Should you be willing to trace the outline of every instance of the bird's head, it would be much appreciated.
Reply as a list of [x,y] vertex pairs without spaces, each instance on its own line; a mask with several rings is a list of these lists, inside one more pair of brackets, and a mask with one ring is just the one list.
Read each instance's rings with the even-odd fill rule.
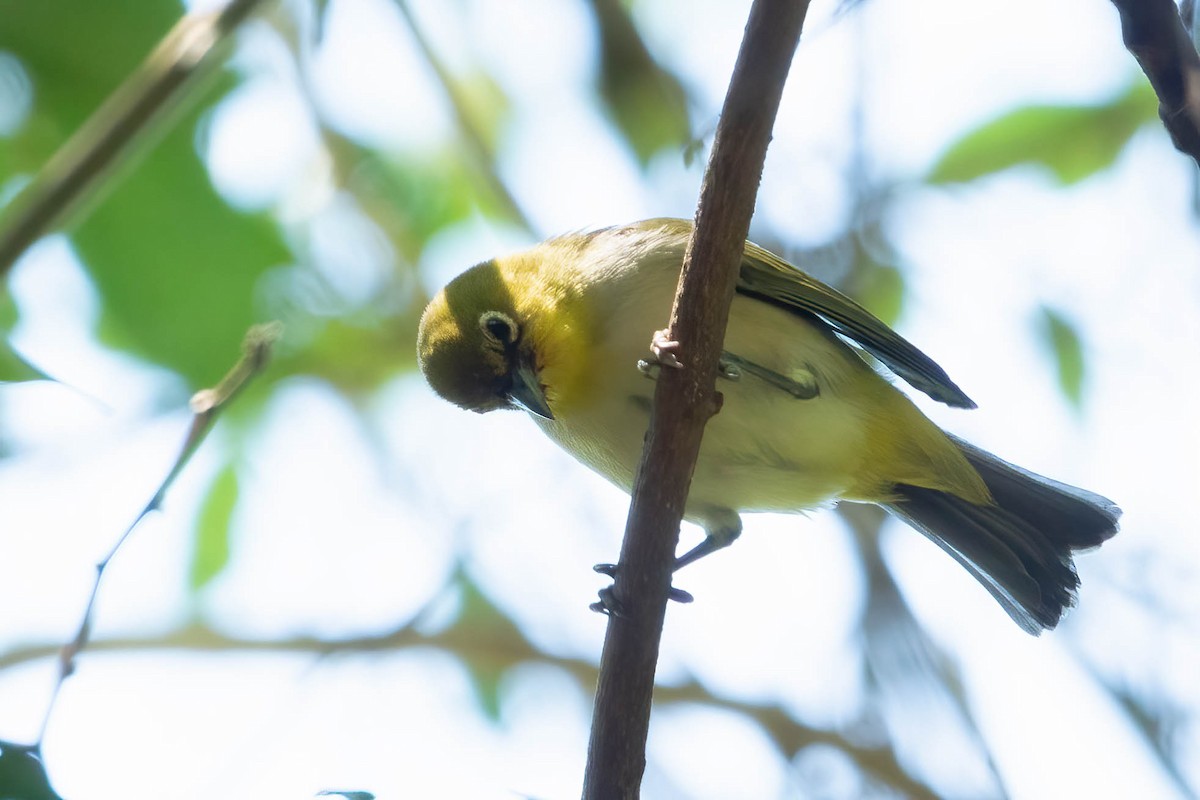
[[475,266],[452,281],[433,298],[420,320],[418,339],[418,361],[427,381],[439,395],[461,407],[481,413],[497,409],[523,408],[544,419],[554,418],[541,381],[538,351],[527,314],[520,311],[523,306],[514,295],[512,286],[495,260]]

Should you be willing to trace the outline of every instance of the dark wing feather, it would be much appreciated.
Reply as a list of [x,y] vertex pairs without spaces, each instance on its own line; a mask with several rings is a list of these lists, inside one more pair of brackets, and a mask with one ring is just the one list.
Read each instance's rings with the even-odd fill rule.
[[762,248],[747,242],[736,291],[795,312],[815,316],[837,333],[852,341],[879,360],[906,382],[936,400],[954,407],[975,408],[976,404],[960,389],[934,361],[849,297],[816,280]]

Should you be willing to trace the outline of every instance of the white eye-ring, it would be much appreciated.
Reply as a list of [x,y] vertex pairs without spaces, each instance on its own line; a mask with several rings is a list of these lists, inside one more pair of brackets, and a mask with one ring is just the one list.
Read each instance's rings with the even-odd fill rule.
[[518,327],[511,317],[501,312],[495,311],[486,311],[479,317],[479,325],[487,338],[501,345],[510,345],[518,339]]

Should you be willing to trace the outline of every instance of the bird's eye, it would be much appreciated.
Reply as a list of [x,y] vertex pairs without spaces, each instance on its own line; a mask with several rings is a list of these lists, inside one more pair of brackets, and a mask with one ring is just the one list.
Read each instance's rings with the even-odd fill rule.
[[512,344],[517,338],[517,326],[511,318],[501,312],[489,311],[481,315],[479,322],[481,328],[487,337],[502,345]]

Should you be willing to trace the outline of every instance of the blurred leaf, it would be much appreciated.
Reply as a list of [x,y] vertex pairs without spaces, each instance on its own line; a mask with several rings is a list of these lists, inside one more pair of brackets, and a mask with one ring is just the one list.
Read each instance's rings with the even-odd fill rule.
[[[108,193],[72,238],[102,298],[100,333],[108,343],[178,371],[197,388],[221,373],[245,330],[254,322],[254,291],[259,274],[290,256],[275,226],[268,219],[237,214],[216,195],[193,144],[199,112],[193,110],[129,175],[109,179]],[[5,3],[5,24],[0,30],[0,46],[10,49],[25,62],[35,85],[35,113],[41,124],[28,127],[28,136],[40,135],[38,142],[24,141],[24,147],[44,160],[153,48],[182,12],[179,4],[165,0],[117,0],[100,4],[85,0],[65,0],[46,4]],[[211,81],[203,92],[210,101],[233,83],[228,77],[217,87]]]
[[198,514],[189,574],[189,587],[194,592],[203,588],[227,565],[230,555],[230,525],[239,495],[238,473],[234,464],[228,464],[221,470],[213,481]]
[[16,163],[28,171],[39,166],[146,55],[182,13],[178,0],[107,0],[101,4],[87,0],[57,0],[49,3],[0,0],[0,47],[16,55],[28,72],[35,92],[34,117],[14,139],[0,139],[0,149],[22,155]]
[[625,5],[619,0],[591,0],[600,40],[599,93],[607,111],[643,167],[660,151],[670,148],[686,148],[692,141],[688,111],[687,92],[677,77],[656,62],[643,41]]
[[510,110],[510,102],[502,87],[486,72],[476,70],[466,77],[456,80],[452,89],[456,102],[462,104],[464,111],[472,121],[489,153],[495,152],[499,131]]
[[41,380],[54,380],[28,361],[9,345],[8,341],[0,341],[0,383],[10,383]]
[[905,285],[903,273],[896,266],[872,263],[865,268],[858,270],[852,294],[860,303],[886,324],[893,326],[898,319],[903,308],[905,297]]
[[1028,106],[1014,110],[977,128],[952,145],[931,170],[927,182],[935,184],[968,181],[1021,164],[1036,164],[1048,168],[1061,184],[1071,184],[1111,166],[1128,141],[1142,125],[1157,121],[1157,99],[1146,80],[1138,80],[1126,92],[1104,105],[1072,106]]
[[39,753],[36,747],[0,741],[0,800],[63,800],[52,789]]
[[[514,662],[510,654],[518,652],[528,652],[529,642],[516,626],[487,596],[483,594],[469,576],[460,572],[454,582],[461,594],[461,603],[458,618],[452,627],[462,629],[463,633],[478,645],[476,657],[464,660],[482,713],[490,720],[497,721],[500,715],[502,678]],[[514,642],[519,642],[521,646],[514,646]]]
[[884,189],[862,191],[854,215],[857,223],[846,233],[851,257],[849,265],[850,273],[844,287],[857,300],[886,324],[894,325],[901,315],[906,297],[906,287],[903,270],[898,266],[904,260],[889,239],[880,209],[888,203],[888,192]]
[[[346,185],[368,214],[388,236],[402,258],[411,262],[416,262],[431,237],[448,226],[466,219],[476,210],[473,202],[483,199],[473,186],[473,179],[462,159],[453,152],[411,154],[402,161],[383,158],[376,152],[362,147],[347,139],[330,135],[331,149],[337,159],[354,165]],[[483,208],[484,213],[492,213],[492,209]]]
[[1055,361],[1059,385],[1065,397],[1076,410],[1081,409],[1083,397],[1083,385],[1085,372],[1082,341],[1074,325],[1053,309],[1043,306],[1040,311],[1039,332]]
[[17,323],[18,317],[18,309],[10,294],[5,293],[0,296],[0,345],[0,383],[10,383],[40,380],[55,380],[32,364],[11,346],[7,338]]
[[473,690],[478,701],[481,713],[492,722],[500,722],[500,703],[501,699],[500,686],[505,671],[485,668],[468,661],[466,665]]
[[340,319],[329,320],[314,339],[299,350],[281,355],[277,363],[278,371],[287,374],[311,374],[328,381],[344,392],[352,394],[370,392],[385,382],[416,367],[416,325],[425,300],[422,296],[414,302],[412,308],[389,319],[372,325],[355,325]]
[[699,162],[709,144],[705,136],[691,138],[684,146],[682,153],[683,162],[686,168],[690,168]]
[[254,304],[255,287],[261,274],[291,257],[276,227],[266,216],[237,214],[218,197],[191,143],[196,115],[190,115],[79,229],[74,239],[103,299],[100,333],[107,342],[169,367],[187,377],[193,387],[203,386],[225,370],[229,352],[235,352],[246,329],[257,320]]
[[[515,625],[496,608],[494,604],[480,592],[471,580],[464,576],[461,581],[462,601],[458,624],[486,630],[488,638],[494,639],[507,633],[517,633]],[[508,664],[475,658],[465,660],[472,687],[483,715],[492,722],[498,722],[500,718],[500,687],[503,676],[507,669]]]
[[317,793],[317,797],[328,796],[337,796],[345,798],[345,800],[375,800],[375,796],[373,793],[364,791],[349,791],[325,790]]

